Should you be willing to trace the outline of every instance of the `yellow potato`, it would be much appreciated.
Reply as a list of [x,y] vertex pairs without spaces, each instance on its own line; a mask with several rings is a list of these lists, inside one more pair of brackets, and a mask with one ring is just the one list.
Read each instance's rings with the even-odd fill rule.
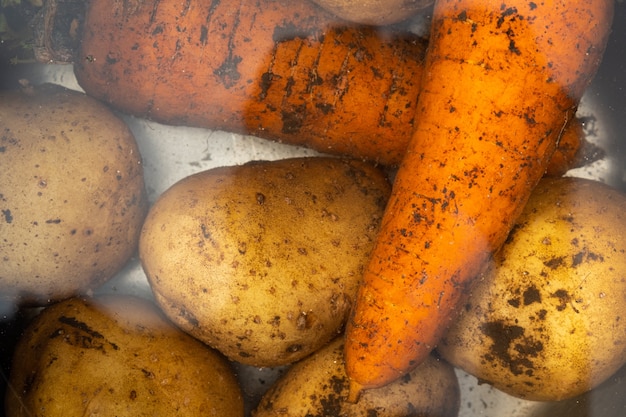
[[0,303],[25,303],[44,304],[62,299],[97,287],[121,269],[136,250],[141,225],[147,209],[140,154],[132,134],[123,121],[117,117],[105,106],[81,93],[45,84],[27,92],[15,91],[0,92],[0,233]]
[[284,365],[308,355],[336,336],[345,322],[365,264],[374,242],[390,187],[386,177],[376,168],[363,162],[316,157],[250,163],[242,166],[218,168],[189,176],[168,189],[150,209],[140,237],[140,258],[156,300],[170,319],[186,331],[240,363],[260,367]]
[[251,417],[288,416],[293,417],[328,416],[357,417],[407,417],[411,416],[432,417],[457,417],[460,407],[460,390],[457,377],[451,365],[432,356],[406,376],[382,388],[364,391],[356,403],[347,403],[349,385],[343,358],[344,337],[338,337],[328,345],[307,358],[293,365],[289,369],[270,389],[264,396]]
[[493,266],[474,288],[468,303],[438,348],[441,355],[451,363],[495,387],[512,395],[532,400],[562,400],[590,390],[616,372],[626,361],[626,196],[598,182],[572,178],[543,179],[536,189],[503,248],[495,257]]
[[107,296],[100,299],[86,299],[72,298],[46,308],[27,328],[15,350],[6,399],[6,417],[45,416],[49,417],[116,416],[193,416],[242,417],[244,413],[241,391],[229,363],[220,355],[175,327],[164,318],[153,303],[132,296]]
[[418,14],[432,6],[434,2],[433,0],[311,0],[328,11],[343,19],[362,24],[375,25],[380,26],[400,22]]

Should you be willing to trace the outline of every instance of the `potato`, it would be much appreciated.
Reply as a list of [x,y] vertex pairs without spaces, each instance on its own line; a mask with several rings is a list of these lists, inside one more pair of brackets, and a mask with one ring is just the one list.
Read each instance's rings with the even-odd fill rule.
[[166,320],[152,302],[130,296],[109,295],[96,299],[72,298],[46,308],[28,327],[16,347],[9,381],[11,386],[6,395],[6,417],[12,417],[37,415],[50,417],[95,416],[201,416],[242,417],[244,412],[241,391],[229,363],[221,355],[178,329]]
[[328,11],[341,18],[350,21],[362,24],[375,25],[380,26],[399,22],[407,19],[431,7],[435,1],[432,0],[311,0]]
[[343,356],[344,338],[340,336],[326,346],[309,357],[293,365],[289,369],[267,392],[256,409],[252,413],[252,417],[267,417],[281,415],[292,417],[328,416],[357,417],[406,417],[410,416],[433,417],[457,417],[460,407],[460,389],[457,377],[451,365],[432,356],[406,376],[382,388],[366,390],[361,395],[357,403],[351,403],[347,401],[349,381],[345,371]]
[[142,222],[147,210],[141,159],[134,137],[126,125],[105,106],[81,93],[48,84],[25,91],[0,91],[0,230],[0,302],[46,304],[95,288],[119,271],[136,250]]
[[307,356],[337,335],[345,322],[366,262],[376,236],[390,189],[386,176],[376,168],[363,162],[321,157],[247,163],[242,166],[216,168],[187,177],[166,190],[150,210],[143,228],[139,246],[140,258],[156,300],[170,319],[186,331],[240,363],[260,367],[286,365]]
[[536,189],[504,246],[495,257],[492,268],[474,288],[468,303],[438,348],[442,356],[454,365],[512,395],[532,400],[562,400],[590,390],[616,372],[626,361],[626,196],[598,182],[573,178],[543,179]]

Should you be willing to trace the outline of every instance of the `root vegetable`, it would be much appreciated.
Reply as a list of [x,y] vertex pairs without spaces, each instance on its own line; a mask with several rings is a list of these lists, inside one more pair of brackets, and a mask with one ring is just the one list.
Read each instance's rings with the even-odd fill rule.
[[326,153],[365,159],[396,167],[404,156],[413,130],[427,40],[389,28],[372,28],[346,23],[306,1],[269,0],[236,2],[229,0],[214,2],[208,8],[195,1],[180,4],[171,0],[143,2],[131,8],[112,6],[109,1],[95,0],[88,7],[80,51],[76,59],[75,70],[79,83],[85,91],[124,112],[172,125],[186,125],[253,135],[270,140],[307,147]]
[[545,171],[564,126],[571,118],[602,57],[612,20],[613,4],[612,0],[528,2],[508,1],[438,0],[435,4],[429,47],[416,117],[417,126],[395,180],[392,193],[347,331],[345,352],[347,372],[351,380],[351,400],[356,401],[361,390],[388,384],[417,366],[427,357],[454,318],[473,280],[485,269],[494,253],[503,243],[535,186]]
[[85,20],[81,49],[75,64],[76,78],[85,91],[125,112],[167,124],[202,127],[245,134],[306,146],[326,152],[353,155],[387,164],[405,151],[407,141],[397,141],[397,137],[408,137],[412,130],[426,41],[414,35],[389,30],[355,26],[342,21],[308,1],[267,0],[253,1],[222,0],[213,2],[161,0],[127,3],[112,3],[107,0],[95,0],[90,3]]

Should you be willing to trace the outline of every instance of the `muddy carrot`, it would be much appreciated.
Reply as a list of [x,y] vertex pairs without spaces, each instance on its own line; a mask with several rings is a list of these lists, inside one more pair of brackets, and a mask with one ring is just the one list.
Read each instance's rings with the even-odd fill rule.
[[[306,1],[289,2],[270,0],[235,2],[231,0],[215,1],[204,7],[196,0],[179,4],[171,0],[141,2],[134,5],[95,0],[89,3],[80,50],[75,59],[76,74],[81,85],[89,94],[105,101],[122,111],[168,124],[193,126],[253,135],[267,139],[311,148],[322,152],[370,160],[395,167],[400,163],[411,137],[427,40],[398,30],[350,26]],[[561,171],[572,158],[572,142],[556,166]]]
[[435,346],[466,296],[473,280],[481,275],[493,254],[502,244],[534,187],[544,172],[564,127],[571,118],[602,57],[612,20],[613,0],[552,0],[548,1],[438,0],[435,4],[429,45],[416,115],[416,128],[397,175],[378,238],[357,297],[355,309],[346,331],[346,368],[351,381],[350,400],[356,401],[361,390],[384,385],[402,376],[422,362]]
[[167,124],[192,126],[252,135],[293,144],[306,146],[329,153],[354,155],[388,164],[404,152],[408,141],[398,142],[397,137],[409,137],[412,130],[426,40],[399,30],[356,26],[342,21],[307,0],[223,0],[199,1],[153,0],[129,2],[112,2],[108,0],[94,0],[88,3],[80,49],[75,60],[75,73],[80,85],[87,93],[108,103],[121,111]]
[[585,166],[605,157],[605,154],[603,149],[588,139],[588,132],[585,126],[585,122],[586,118],[579,118],[577,117],[568,122],[558,142],[556,150],[550,159],[545,176],[563,176],[568,170]]

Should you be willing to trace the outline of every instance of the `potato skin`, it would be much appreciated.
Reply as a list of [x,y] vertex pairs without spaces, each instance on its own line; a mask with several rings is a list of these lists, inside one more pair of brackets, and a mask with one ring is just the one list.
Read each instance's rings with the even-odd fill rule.
[[345,323],[363,268],[373,244],[390,188],[387,178],[380,170],[364,162],[321,157],[247,163],[242,166],[216,168],[187,177],[168,189],[150,209],[140,237],[140,258],[156,300],[170,319],[186,331],[240,363],[261,367],[285,365],[308,355],[335,337]]
[[0,211],[0,260],[0,298],[9,303],[42,305],[93,289],[111,277],[122,268],[136,250],[141,225],[147,211],[141,157],[134,138],[126,124],[102,104],[84,94],[52,85],[42,85],[26,91],[0,91]]
[[46,308],[28,327],[16,347],[9,383],[14,389],[7,390],[6,403],[6,417],[13,417],[37,415],[70,417],[95,415],[110,416],[198,416],[243,417],[243,399],[234,374],[228,362],[222,356],[178,329],[166,320],[153,303],[131,296],[105,296],[99,299],[72,298]]
[[460,406],[460,390],[458,380],[452,366],[446,362],[431,356],[420,366],[404,377],[382,388],[368,390],[363,393],[357,403],[350,403],[346,400],[348,396],[348,379],[343,358],[344,338],[340,336],[312,355],[293,365],[289,369],[270,389],[253,412],[251,417],[267,417],[281,415],[292,417],[336,416],[349,417],[407,417],[411,416],[432,417],[457,417]]
[[531,400],[553,401],[569,398],[592,389],[615,372],[626,362],[626,327],[623,322],[626,310],[626,195],[599,182],[574,178],[553,178],[540,181],[504,246],[496,256],[492,267],[475,287],[465,309],[438,347],[440,354],[452,364],[512,395]]
[[407,19],[427,9],[433,5],[434,1],[430,0],[311,0],[328,11],[343,19],[362,24],[379,26],[393,24]]

